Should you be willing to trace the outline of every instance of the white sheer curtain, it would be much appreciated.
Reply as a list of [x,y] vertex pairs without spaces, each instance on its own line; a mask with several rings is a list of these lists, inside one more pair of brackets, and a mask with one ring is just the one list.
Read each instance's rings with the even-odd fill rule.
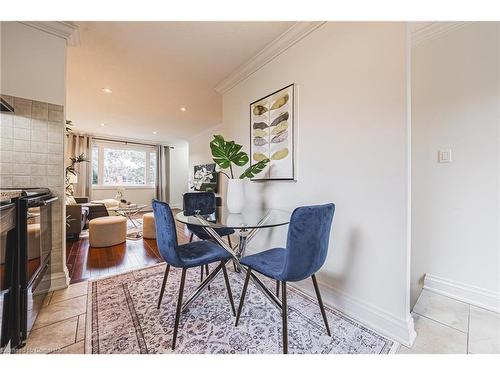
[[77,156],[83,153],[89,161],[77,164],[75,167],[78,173],[78,182],[73,184],[74,192],[74,197],[90,197],[91,191],[92,166],[91,159],[92,136],[87,135],[83,135],[75,133],[70,133],[66,136],[65,159],[65,167],[71,163],[70,158]]
[[169,166],[170,146],[157,145],[157,163],[156,186],[156,199],[169,203],[170,199],[169,182]]

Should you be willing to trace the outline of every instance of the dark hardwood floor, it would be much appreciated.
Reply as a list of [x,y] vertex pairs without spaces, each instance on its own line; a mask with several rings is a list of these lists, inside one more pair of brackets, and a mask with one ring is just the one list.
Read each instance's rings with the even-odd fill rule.
[[[93,247],[89,247],[88,237],[82,236],[77,240],[67,240],[66,245],[66,258],[67,266],[72,284],[82,281],[106,276],[110,276],[134,269],[142,268],[162,262],[163,260],[160,255],[157,247],[156,240],[138,239],[140,240],[128,240],[124,243],[110,247],[97,248]],[[176,222],[178,241],[181,244],[189,242],[189,238],[184,231],[184,224]]]

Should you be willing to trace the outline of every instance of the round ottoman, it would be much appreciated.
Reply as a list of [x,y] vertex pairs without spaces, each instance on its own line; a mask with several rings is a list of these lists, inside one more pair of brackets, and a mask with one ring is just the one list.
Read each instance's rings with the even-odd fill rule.
[[91,247],[106,247],[116,245],[126,241],[127,229],[127,218],[120,216],[104,216],[106,217],[101,217],[90,220],[89,225],[89,239]]
[[143,215],[143,238],[150,239],[156,239],[156,232],[154,214],[155,213],[151,212]]

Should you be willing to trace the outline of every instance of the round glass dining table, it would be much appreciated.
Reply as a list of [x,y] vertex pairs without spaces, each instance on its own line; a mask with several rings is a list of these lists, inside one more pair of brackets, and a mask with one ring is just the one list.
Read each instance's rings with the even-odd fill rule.
[[[208,215],[201,215],[195,211],[193,215],[187,215],[182,211],[175,215],[176,220],[182,223],[202,227],[214,241],[225,248],[238,260],[242,256],[249,241],[254,237],[258,230],[265,228],[271,228],[286,225],[290,222],[291,212],[286,210],[255,207],[247,207],[242,212],[237,214],[229,212],[226,207],[217,207],[216,211],[212,214]],[[216,229],[227,228],[234,229],[239,236],[239,243],[232,248],[228,245],[222,237],[217,233]]]
[[187,215],[181,211],[176,216],[176,220],[182,223],[204,227],[219,228],[229,228],[243,230],[274,227],[288,224],[291,216],[291,212],[285,210],[277,209],[259,208],[255,207],[245,208],[242,212],[237,214],[229,212],[226,207],[217,207],[216,211],[212,214],[208,215],[200,215],[195,211],[194,215]]
[[[216,211],[210,215],[201,215],[196,212],[192,215],[187,215],[183,212],[177,213],[175,217],[177,221],[186,224],[202,227],[211,238],[219,245],[225,249],[233,256],[236,268],[238,274],[242,274],[241,270],[245,268],[239,264],[239,260],[244,254],[247,245],[260,229],[277,227],[289,224],[291,215],[290,211],[278,209],[271,209],[256,207],[247,207],[242,212],[237,214],[229,212],[226,207],[217,207]],[[202,283],[182,305],[182,312],[189,307],[189,306],[212,281],[221,269],[219,265]],[[251,280],[278,309],[281,309],[281,302],[264,284],[254,273],[250,273]],[[239,243],[231,247],[215,230],[219,228],[229,228],[234,229],[239,236]]]

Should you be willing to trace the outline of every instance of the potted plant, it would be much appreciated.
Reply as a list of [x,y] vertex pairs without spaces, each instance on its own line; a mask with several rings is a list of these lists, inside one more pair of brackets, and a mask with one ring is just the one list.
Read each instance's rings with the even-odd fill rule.
[[73,196],[74,194],[73,188],[71,180],[72,176],[75,177],[78,175],[78,171],[76,169],[76,165],[83,162],[88,162],[88,160],[83,152],[80,154],[74,157],[70,157],[70,164],[66,167],[65,172],[65,185],[66,195],[69,196]]
[[214,135],[214,139],[210,143],[211,152],[215,163],[222,169],[229,169],[230,175],[222,171],[219,171],[228,177],[227,202],[227,208],[232,213],[240,213],[244,206],[244,196],[243,183],[245,178],[252,178],[263,170],[270,160],[266,158],[250,166],[237,178],[234,177],[233,164],[237,166],[242,167],[249,163],[249,157],[247,153],[241,150],[243,145],[236,144],[234,141],[226,141],[222,135]]

